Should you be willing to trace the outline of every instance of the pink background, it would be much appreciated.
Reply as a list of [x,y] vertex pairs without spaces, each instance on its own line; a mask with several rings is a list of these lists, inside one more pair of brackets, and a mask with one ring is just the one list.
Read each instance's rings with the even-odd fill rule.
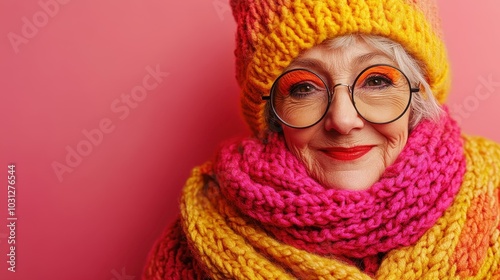
[[[202,1],[167,1],[149,0],[111,1],[0,0],[0,73],[1,96],[0,109],[0,175],[0,234],[0,279],[139,279],[146,256],[156,238],[178,213],[177,203],[180,190],[192,167],[208,160],[219,142],[229,137],[248,133],[239,115],[238,92],[233,69],[234,23],[226,0]],[[442,1],[442,21],[453,69],[453,91],[448,103],[466,132],[485,136],[500,142],[499,109],[500,83],[498,16],[500,12],[500,3],[493,0],[480,1],[481,5],[471,5],[469,0]],[[16,163],[16,273],[7,272],[7,163]],[[58,176],[52,166],[57,163],[69,166]],[[148,71],[148,67],[164,73],[154,79]],[[76,149],[85,155],[79,159],[71,155]],[[134,95],[137,100],[122,101],[122,94],[126,98]],[[88,140],[86,134],[92,134],[93,143]],[[39,3],[53,3],[45,8]],[[488,79],[494,82],[485,86]]]

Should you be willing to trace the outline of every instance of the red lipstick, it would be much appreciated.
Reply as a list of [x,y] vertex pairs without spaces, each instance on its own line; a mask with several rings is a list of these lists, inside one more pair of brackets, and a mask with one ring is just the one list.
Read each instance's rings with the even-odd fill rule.
[[322,149],[322,153],[323,152],[328,156],[338,160],[348,161],[357,159],[361,157],[367,153],[371,150],[373,146],[356,146],[354,147],[348,148],[338,147],[332,148]]

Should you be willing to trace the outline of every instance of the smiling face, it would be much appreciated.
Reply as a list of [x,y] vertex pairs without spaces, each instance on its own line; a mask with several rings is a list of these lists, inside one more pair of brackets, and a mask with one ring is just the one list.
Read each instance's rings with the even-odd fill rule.
[[390,57],[370,46],[363,41],[359,40],[348,48],[335,49],[326,45],[319,45],[309,49],[291,63],[287,70],[300,68],[309,70],[318,74],[329,86],[334,91],[331,103],[326,114],[323,119],[311,127],[299,129],[283,125],[283,132],[287,146],[305,165],[310,175],[326,187],[350,190],[360,190],[367,189],[378,180],[386,168],[394,162],[406,144],[408,136],[409,115],[408,111],[401,117],[395,121],[387,124],[373,124],[366,121],[358,114],[351,101],[350,92],[346,86],[338,86],[333,89],[332,85],[341,84],[351,85],[361,71],[374,64],[386,64],[398,67]]

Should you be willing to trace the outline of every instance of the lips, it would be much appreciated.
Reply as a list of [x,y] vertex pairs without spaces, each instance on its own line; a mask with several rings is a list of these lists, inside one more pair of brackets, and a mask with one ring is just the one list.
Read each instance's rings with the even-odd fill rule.
[[321,151],[330,157],[339,160],[348,161],[355,160],[362,157],[363,156],[370,151],[373,147],[374,146],[354,146],[356,147],[347,148],[339,147],[323,149]]

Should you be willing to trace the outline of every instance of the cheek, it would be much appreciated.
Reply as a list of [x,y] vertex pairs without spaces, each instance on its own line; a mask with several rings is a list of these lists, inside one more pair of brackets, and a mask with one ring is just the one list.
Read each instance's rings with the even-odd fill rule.
[[382,125],[375,127],[379,134],[383,136],[385,144],[383,150],[383,154],[385,165],[386,167],[393,163],[405,146],[407,142],[408,136],[408,121],[404,119],[401,119],[393,123]]
[[302,159],[307,155],[308,146],[312,137],[312,132],[307,129],[303,129],[283,128],[283,132],[286,144],[289,150],[299,158]]
[[398,142],[403,142],[403,146],[405,144],[408,137],[409,129],[409,113],[407,112],[406,114],[397,120],[391,123],[383,125],[378,125],[374,128],[390,142],[390,143],[395,144]]
[[388,127],[381,129],[377,131],[387,140],[389,144],[393,144],[402,143],[400,142],[406,143],[406,141],[408,137],[408,128],[404,126],[399,127],[395,126],[393,127]]
[[295,146],[302,146],[306,142],[305,135],[303,135],[302,131],[297,129],[293,129],[288,127],[284,127],[286,128],[283,128],[283,132],[286,143],[289,148],[291,148]]

